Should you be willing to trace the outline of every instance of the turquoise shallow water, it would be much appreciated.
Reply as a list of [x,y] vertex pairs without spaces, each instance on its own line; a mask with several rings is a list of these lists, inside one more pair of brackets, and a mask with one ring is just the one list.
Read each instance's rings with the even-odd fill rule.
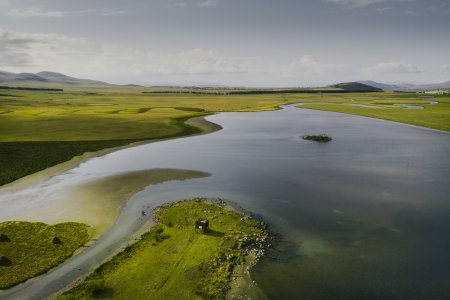
[[[53,179],[46,185],[53,188],[101,177],[131,171],[158,168],[168,168],[197,170],[210,173],[209,177],[181,182],[170,182],[150,187],[134,196],[128,203],[114,227],[98,243],[121,239],[145,221],[139,218],[142,210],[148,210],[162,203],[198,196],[228,199],[262,217],[280,236],[280,240],[252,272],[252,276],[269,298],[276,299],[450,299],[450,199],[450,134],[401,124],[354,116],[289,107],[280,111],[251,113],[226,113],[208,117],[210,121],[220,124],[224,129],[208,135],[184,138],[130,148],[87,161],[76,168]],[[334,139],[328,143],[318,143],[301,139],[302,135],[326,133]]]

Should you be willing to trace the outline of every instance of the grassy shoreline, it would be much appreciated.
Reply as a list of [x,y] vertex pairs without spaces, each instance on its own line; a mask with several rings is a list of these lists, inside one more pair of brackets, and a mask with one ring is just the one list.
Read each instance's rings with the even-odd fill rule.
[[[263,223],[232,210],[222,202],[212,202],[201,199],[192,199],[164,205],[155,210],[155,225],[135,243],[102,265],[82,283],[59,296],[59,299],[88,299],[98,297],[104,297],[120,299],[132,295],[134,299],[224,299],[231,288],[232,274],[236,267],[247,264],[249,255],[253,256],[253,264],[263,253],[267,242],[268,236]],[[206,218],[210,220],[210,231],[206,233],[196,231],[194,225],[196,218]]]
[[[0,171],[0,186],[13,182],[28,175],[35,173],[64,162],[88,152],[95,152],[106,149],[113,149],[130,145],[139,142],[149,142],[199,134],[209,130],[206,126],[202,128],[191,125],[187,122],[191,117],[175,118],[172,123],[181,129],[175,133],[148,139],[112,140],[84,141],[42,141],[20,142],[0,142],[0,163],[3,167]],[[16,157],[21,157],[20,161]]]
[[44,273],[61,263],[71,256],[82,246],[90,240],[92,230],[86,224],[71,222],[49,225],[42,223],[36,223],[20,221],[9,221],[0,223],[0,234],[4,237],[0,243],[0,256],[4,258],[4,263],[0,265],[0,289],[6,289]]

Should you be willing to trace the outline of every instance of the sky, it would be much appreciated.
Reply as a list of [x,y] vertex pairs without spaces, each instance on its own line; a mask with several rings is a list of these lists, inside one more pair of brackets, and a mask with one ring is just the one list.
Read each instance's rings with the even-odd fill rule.
[[0,70],[14,72],[37,72],[45,70],[59,72],[76,77],[101,80],[113,83],[155,85],[222,84],[232,86],[276,87],[295,87],[318,86],[348,81],[371,80],[387,83],[424,83],[450,81],[450,0],[205,0],[0,0]]

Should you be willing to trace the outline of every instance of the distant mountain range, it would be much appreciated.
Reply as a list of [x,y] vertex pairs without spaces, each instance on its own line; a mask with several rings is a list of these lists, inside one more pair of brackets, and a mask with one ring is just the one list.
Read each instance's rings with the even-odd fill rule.
[[429,84],[412,84],[408,83],[396,84],[386,84],[373,81],[357,81],[360,83],[368,85],[379,88],[385,90],[429,90],[446,89],[450,89],[450,81],[445,82],[441,83]]
[[[51,88],[68,86],[85,87],[109,87],[114,85],[100,81],[85,79],[81,79],[54,72],[44,71],[36,73],[13,73],[0,70],[0,86],[23,87],[40,87]],[[450,81],[433,84],[411,84],[407,83],[399,84],[388,84],[371,81],[359,81],[355,82],[349,82],[332,85],[324,89],[336,89],[343,90],[347,92],[370,92],[384,90],[425,90],[450,89]],[[186,84],[185,87],[196,88],[232,88],[227,86],[215,83],[198,82],[195,84]],[[138,85],[129,84],[130,87],[138,87]],[[175,87],[172,85],[166,84],[165,87]]]
[[54,87],[71,86],[94,87],[101,87],[112,86],[112,85],[104,82],[92,80],[84,79],[80,79],[64,75],[60,73],[45,71],[37,73],[20,73],[18,74],[4,71],[0,71],[0,85],[5,86],[9,86],[46,87]]

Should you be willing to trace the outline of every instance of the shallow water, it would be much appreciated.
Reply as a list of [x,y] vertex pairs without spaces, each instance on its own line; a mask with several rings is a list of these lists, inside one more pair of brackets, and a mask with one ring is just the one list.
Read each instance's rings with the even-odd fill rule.
[[[259,215],[270,224],[273,230],[281,234],[281,240],[252,272],[253,277],[264,292],[272,299],[449,299],[450,240],[448,236],[450,225],[450,203],[448,197],[450,190],[450,134],[396,123],[349,115],[290,107],[279,111],[251,113],[225,113],[209,117],[210,121],[220,124],[223,130],[207,135],[172,140],[134,147],[89,160],[78,167],[50,180],[45,187],[57,190],[67,185],[124,172],[156,168],[168,168],[194,170],[210,173],[209,177],[181,182],[170,182],[150,187],[131,198],[114,227],[99,241],[118,238],[142,224],[141,212],[165,202],[195,197],[217,197],[230,200]],[[318,143],[301,139],[302,135],[326,133],[334,139],[328,143]]]

